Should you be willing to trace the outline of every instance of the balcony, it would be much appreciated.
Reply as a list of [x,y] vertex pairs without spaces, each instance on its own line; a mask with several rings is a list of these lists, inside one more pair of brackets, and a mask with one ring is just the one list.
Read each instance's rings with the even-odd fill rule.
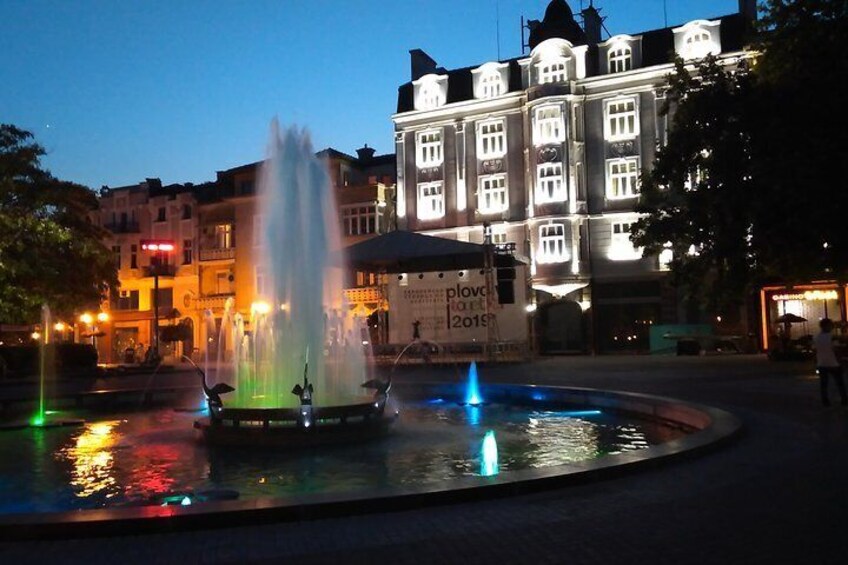
[[156,276],[163,277],[174,277],[176,274],[177,266],[168,264],[163,264],[161,265],[151,265],[143,268],[144,277],[152,277]]
[[229,248],[216,248],[200,249],[199,261],[203,262],[222,261],[233,260],[235,257],[235,247]]
[[347,302],[351,304],[372,303],[380,303],[383,297],[379,287],[373,286],[375,287],[361,287],[344,289],[344,295]]
[[202,296],[195,300],[195,307],[199,310],[204,310],[208,309],[213,310],[223,310],[227,299],[236,297],[234,293],[230,293],[228,294],[221,294]]
[[107,230],[113,233],[140,233],[140,230],[138,222],[132,221],[121,221],[123,222],[107,223],[103,227]]

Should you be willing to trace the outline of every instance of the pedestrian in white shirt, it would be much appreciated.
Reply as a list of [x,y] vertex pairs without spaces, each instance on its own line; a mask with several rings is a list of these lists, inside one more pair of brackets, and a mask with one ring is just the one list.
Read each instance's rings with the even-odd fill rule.
[[843,371],[834,351],[832,333],[833,324],[830,319],[825,318],[820,321],[821,332],[814,339],[814,345],[816,352],[816,359],[817,371],[820,377],[821,397],[823,406],[829,406],[828,383],[832,375],[840,394],[842,406],[848,406],[848,397],[843,378]]

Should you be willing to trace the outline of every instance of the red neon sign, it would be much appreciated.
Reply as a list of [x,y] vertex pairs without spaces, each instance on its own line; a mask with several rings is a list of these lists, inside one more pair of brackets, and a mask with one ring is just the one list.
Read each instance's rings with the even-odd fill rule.
[[175,243],[171,240],[165,240],[143,239],[140,242],[142,250],[157,252],[172,252],[175,248]]

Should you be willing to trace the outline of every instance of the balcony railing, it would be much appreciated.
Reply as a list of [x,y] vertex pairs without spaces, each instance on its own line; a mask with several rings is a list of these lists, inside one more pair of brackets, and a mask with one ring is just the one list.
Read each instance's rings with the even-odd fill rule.
[[344,294],[347,301],[352,304],[365,303],[380,303],[383,297],[379,287],[373,286],[375,287],[364,287],[344,289]]
[[143,268],[144,277],[151,277],[155,276],[164,277],[175,277],[178,266],[167,264],[161,265],[151,265]]
[[211,248],[209,249],[201,249],[199,258],[201,262],[212,261],[230,260],[235,258],[235,248]]
[[213,310],[224,309],[225,305],[227,299],[236,296],[232,293],[228,294],[219,294],[207,296],[203,296],[196,299],[195,305],[198,310],[204,310],[208,309]]
[[111,223],[104,224],[104,228],[114,233],[140,233],[140,230],[138,222],[132,221],[125,222],[119,222]]

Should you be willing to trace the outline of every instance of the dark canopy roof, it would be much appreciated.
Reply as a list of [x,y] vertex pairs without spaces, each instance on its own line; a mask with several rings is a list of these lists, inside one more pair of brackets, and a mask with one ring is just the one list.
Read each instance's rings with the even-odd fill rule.
[[[484,246],[479,244],[464,242],[404,231],[394,231],[348,247],[345,251],[347,262],[354,269],[366,271],[382,271],[391,273],[412,272],[482,268],[484,264]],[[510,256],[498,256],[496,262],[498,266],[516,265],[516,260]]]

